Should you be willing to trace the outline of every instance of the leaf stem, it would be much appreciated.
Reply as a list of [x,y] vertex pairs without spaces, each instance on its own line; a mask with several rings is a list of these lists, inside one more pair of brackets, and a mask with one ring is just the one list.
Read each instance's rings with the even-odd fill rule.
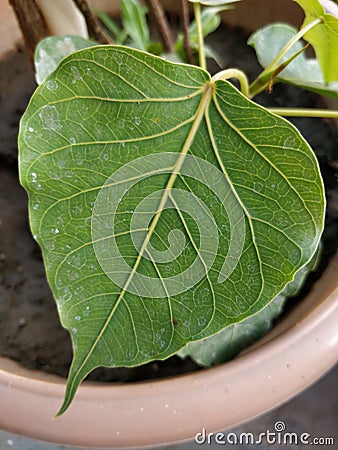
[[220,72],[212,77],[212,81],[214,82],[220,79],[222,80],[226,80],[232,78],[234,78],[238,80],[240,84],[241,90],[241,91],[245,96],[249,98],[249,87],[248,80],[246,74],[242,71],[238,69],[234,68],[230,68]]
[[325,118],[338,118],[338,110],[317,109],[305,108],[267,108],[269,111],[281,116],[290,117],[304,117]]
[[[142,244],[135,262],[134,263],[130,273],[112,311],[105,322],[105,326],[110,320],[126,292],[143,257],[152,236],[155,230],[165,204],[169,196],[178,175],[184,162],[186,156],[191,147],[202,120],[210,102],[212,93],[212,86],[208,85],[202,97],[193,122],[180,153],[173,168],[172,173],[167,182],[164,192],[152,221],[148,229],[148,232]],[[98,342],[97,338],[94,345]]]
[[194,9],[194,13],[197,31],[198,37],[199,59],[199,64],[202,69],[206,69],[206,59],[205,55],[204,42],[202,26],[201,17],[201,6],[199,2],[193,4]]
[[[295,36],[286,44],[273,60],[260,74],[251,84],[249,87],[250,97],[251,98],[259,93],[265,89],[269,83],[265,80],[268,78],[269,80],[271,72],[273,72],[277,69],[280,62],[285,55],[291,48],[294,44],[300,40],[308,31],[317,25],[322,22],[322,18],[317,18],[306,26],[297,32]],[[293,58],[291,57],[289,62],[291,62]]]

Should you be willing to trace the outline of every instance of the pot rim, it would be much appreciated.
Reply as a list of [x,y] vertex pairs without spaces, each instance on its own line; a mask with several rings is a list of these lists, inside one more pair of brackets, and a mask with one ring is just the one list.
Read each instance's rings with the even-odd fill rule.
[[26,369],[16,362],[0,357],[0,395],[2,406],[0,413],[0,428],[40,440],[67,445],[107,448],[137,448],[179,442],[191,439],[204,428],[210,433],[230,428],[265,413],[290,399],[316,381],[338,362],[338,281],[337,277],[338,252],[307,297],[270,332],[259,342],[231,361],[215,367],[171,378],[122,384],[107,385],[102,383],[86,382],[81,385],[73,403],[63,416],[51,419],[62,403],[66,381],[60,377]]

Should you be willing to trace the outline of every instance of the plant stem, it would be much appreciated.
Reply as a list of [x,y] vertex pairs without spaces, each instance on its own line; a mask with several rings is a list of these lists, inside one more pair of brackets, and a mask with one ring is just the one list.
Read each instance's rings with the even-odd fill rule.
[[181,21],[184,39],[184,46],[188,63],[190,64],[194,64],[194,59],[190,42],[189,35],[189,23],[190,19],[189,16],[189,12],[188,1],[186,0],[181,0],[182,6],[182,7],[180,11]]
[[220,79],[221,80],[226,80],[232,78],[233,78],[237,79],[240,83],[241,91],[245,96],[249,98],[249,89],[248,80],[246,74],[240,70],[235,68],[231,68],[220,72],[212,77],[212,81],[214,82]]
[[202,69],[206,69],[207,68],[206,63],[205,51],[204,46],[204,42],[202,26],[201,19],[201,7],[200,3],[193,3],[195,20],[197,29],[198,37],[199,59],[199,64]]
[[111,39],[110,40],[102,30],[98,22],[95,17],[92,13],[88,5],[86,0],[74,0],[75,5],[76,5],[83,15],[85,19],[87,26],[89,35],[95,39],[98,42],[102,44],[109,44],[113,43]]
[[[266,81],[267,78],[270,78],[271,74],[277,69],[280,62],[285,55],[295,43],[299,41],[308,31],[323,21],[321,18],[317,18],[300,30],[298,32],[282,49],[273,60],[261,73],[251,84],[249,88],[250,98],[256,95],[263,90],[268,86],[269,82]],[[294,59],[290,58],[290,62]]]
[[165,15],[163,7],[159,0],[146,0],[145,4],[146,3],[149,9],[149,11],[153,19],[153,22],[156,27],[165,48],[168,52],[173,53],[174,51],[174,39],[169,25]]
[[325,118],[338,118],[338,110],[317,109],[305,108],[267,108],[269,111],[281,116],[290,117],[304,117]]

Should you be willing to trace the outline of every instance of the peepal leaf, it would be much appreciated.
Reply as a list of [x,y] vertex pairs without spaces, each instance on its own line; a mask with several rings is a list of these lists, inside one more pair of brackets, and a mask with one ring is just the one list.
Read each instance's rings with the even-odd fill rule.
[[177,353],[182,359],[189,357],[202,366],[208,367],[213,364],[221,364],[231,359],[263,336],[271,329],[274,320],[279,317],[284,307],[286,299],[297,295],[301,289],[308,274],[316,268],[318,262],[320,251],[320,244],[315,254],[308,264],[302,267],[296,274],[293,280],[285,287],[283,291],[272,300],[267,306],[257,313],[240,322],[231,325],[211,336],[201,340],[188,343],[189,344]]
[[[334,98],[338,98],[338,82],[325,83],[320,65],[317,59],[313,58],[309,58],[302,52],[277,76],[277,80],[283,81],[314,92]],[[259,63],[266,69],[273,62],[275,57],[296,34],[298,30],[287,24],[277,23],[275,24],[266,26],[258,30],[249,37],[248,44],[255,49]],[[298,41],[286,54],[283,59],[283,62],[303,48],[303,43]],[[275,69],[273,67],[270,76],[272,76]]]
[[[31,229],[42,250],[48,280],[56,300],[62,324],[71,334],[75,354],[69,375],[65,401],[59,413],[68,407],[82,379],[97,366],[134,366],[173,355],[189,342],[210,336],[231,324],[239,322],[261,310],[276,296],[312,256],[318,244],[323,227],[324,205],[323,186],[315,156],[298,131],[288,122],[250,101],[228,82],[213,77],[198,67],[172,63],[140,51],[116,46],[98,46],[79,51],[62,60],[56,71],[37,89],[21,121],[19,138],[20,156],[20,181],[28,192]],[[81,76],[72,83],[74,66]]]
[[199,3],[204,6],[227,6],[229,5],[231,7],[233,3],[236,3],[242,0],[189,0],[189,2],[194,3]]
[[[225,6],[226,7],[208,7],[203,9],[201,15],[201,28],[203,37],[205,37],[212,33],[218,28],[221,23],[221,17],[219,13],[229,7]],[[188,29],[188,33],[190,45],[192,49],[198,52],[199,48],[199,42],[198,34],[197,25],[194,20],[190,25]],[[184,62],[185,54],[185,50],[184,37],[181,33],[177,39],[175,43],[175,51]],[[206,45],[205,48],[205,56],[213,58],[221,67],[220,58],[213,49]]]
[[336,5],[333,3],[327,13],[324,7],[325,3],[329,4],[332,2],[315,0],[295,0],[302,8],[305,13],[305,19],[302,26],[303,28],[317,18],[321,18],[322,22],[318,24],[304,35],[304,37],[313,47],[322,70],[325,82],[329,83],[333,81],[338,81],[338,18],[331,13],[337,11]]
[[54,71],[62,59],[75,51],[96,45],[96,43],[75,35],[65,35],[63,36],[50,36],[40,41],[35,50],[34,62],[36,75],[35,76],[37,84],[40,84]]

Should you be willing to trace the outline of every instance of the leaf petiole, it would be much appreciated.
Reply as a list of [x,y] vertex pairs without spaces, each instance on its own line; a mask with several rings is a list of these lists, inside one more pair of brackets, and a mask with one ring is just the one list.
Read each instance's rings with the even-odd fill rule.
[[269,111],[281,116],[288,117],[308,117],[329,118],[338,118],[338,110],[317,109],[305,108],[267,108]]
[[195,19],[198,38],[199,58],[199,64],[202,69],[207,69],[206,62],[203,32],[202,26],[201,15],[201,6],[199,2],[197,2],[193,4],[194,9],[194,13]]
[[234,78],[238,80],[240,84],[241,90],[242,93],[248,98],[250,98],[249,86],[248,81],[246,74],[242,71],[238,69],[234,68],[230,68],[225,70],[218,73],[212,77],[212,81],[214,82],[218,80],[227,80],[231,78]]

